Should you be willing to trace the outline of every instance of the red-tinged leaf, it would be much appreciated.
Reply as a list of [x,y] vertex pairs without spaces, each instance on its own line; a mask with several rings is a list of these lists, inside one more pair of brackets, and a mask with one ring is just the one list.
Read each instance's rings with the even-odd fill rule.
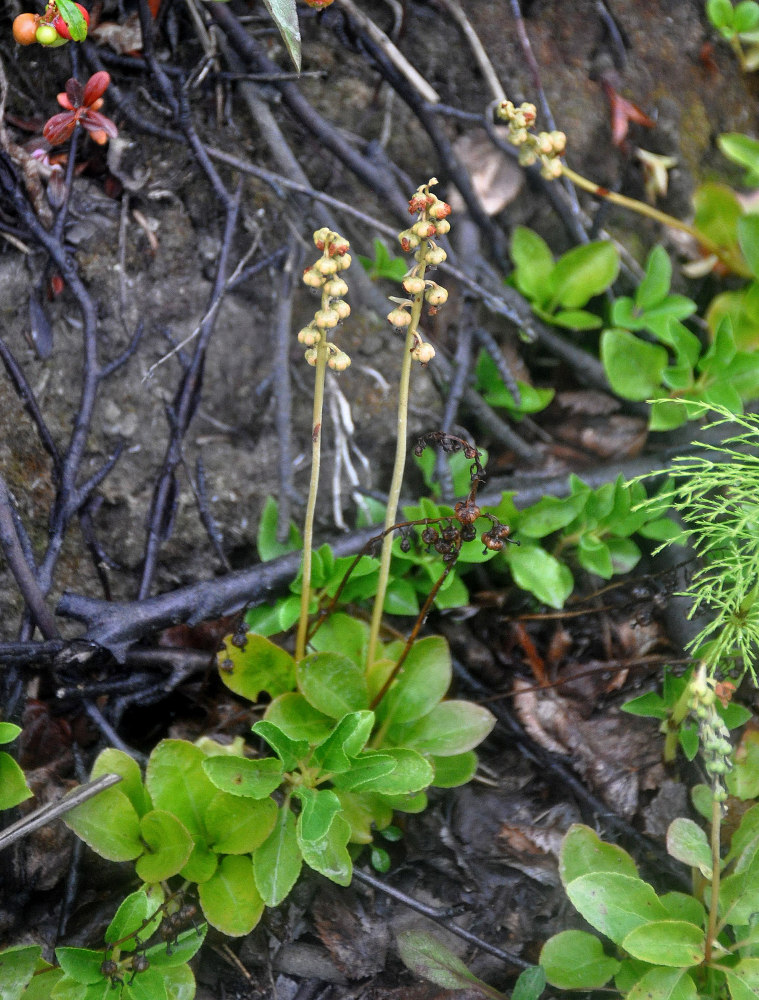
[[104,71],[99,71],[92,75],[89,79],[84,89],[83,100],[83,104],[89,107],[99,98],[102,97],[110,83],[110,76],[108,72]]
[[612,139],[614,145],[619,147],[623,144],[628,132],[630,121],[649,128],[655,127],[655,122],[632,102],[621,96],[608,82],[603,82],[604,89],[610,104]]
[[89,132],[102,131],[111,138],[115,138],[118,134],[118,130],[114,122],[106,116],[99,113],[90,111],[84,116],[82,124]]
[[74,110],[74,106],[66,93],[59,93],[56,99],[60,106],[66,109],[70,110]]
[[72,77],[66,83],[65,88],[65,92],[72,107],[78,107],[82,105],[84,90],[83,86],[77,79]]
[[102,146],[107,142],[108,138],[105,132],[101,129],[90,129],[89,132],[91,139],[97,144]]
[[54,116],[47,121],[43,129],[43,135],[52,146],[59,145],[67,141],[73,133],[77,121],[74,111],[67,111]]

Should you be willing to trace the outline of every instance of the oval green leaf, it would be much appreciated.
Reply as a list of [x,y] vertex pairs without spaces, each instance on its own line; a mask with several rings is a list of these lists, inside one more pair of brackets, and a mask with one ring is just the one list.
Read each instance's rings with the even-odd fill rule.
[[210,924],[229,936],[238,937],[249,933],[258,924],[264,909],[264,902],[258,891],[253,873],[253,866],[249,857],[231,855],[223,857],[213,876],[197,888],[203,913]]
[[712,873],[712,852],[705,832],[698,824],[686,818],[677,818],[668,827],[666,840],[668,853],[678,860],[692,867],[698,868],[706,879],[711,879]]
[[253,854],[253,868],[257,888],[267,906],[276,906],[287,896],[299,876],[302,864],[302,856],[297,840],[295,819],[288,806],[279,809],[274,828],[268,838]]
[[621,947],[634,958],[659,966],[684,968],[700,964],[704,957],[704,931],[689,922],[674,920],[662,920],[643,924],[632,930],[622,941]]
[[450,686],[452,675],[451,657],[447,641],[442,636],[429,636],[415,643],[411,649],[398,676],[378,707],[377,716],[382,722],[391,719],[396,723],[412,722],[428,714],[442,699]]
[[271,832],[276,821],[277,806],[273,799],[267,798],[261,800],[243,799],[220,792],[209,803],[205,817],[206,828],[210,846],[213,851],[220,854],[246,854],[252,852],[264,842]]
[[655,920],[665,920],[668,914],[651,886],[639,878],[604,871],[581,876],[568,884],[566,890],[569,899],[585,919],[595,928],[618,944],[636,927]]
[[637,868],[631,856],[619,846],[602,841],[592,828],[582,824],[574,824],[569,829],[563,840],[560,857],[559,871],[562,882],[565,887],[580,876],[597,872],[612,872],[637,878]]
[[248,632],[244,648],[239,648],[232,643],[232,636],[227,636],[224,641],[224,648],[218,653],[219,675],[224,684],[235,693],[253,702],[257,701],[262,690],[266,691],[272,698],[295,688],[295,665],[292,656],[279,646],[263,636]]
[[136,862],[137,875],[146,883],[159,883],[178,873],[184,866],[192,853],[193,843],[191,835],[177,817],[171,813],[163,810],[153,810],[141,818],[140,825],[140,834],[146,848],[145,854]]
[[440,703],[426,716],[407,727],[402,727],[402,745],[420,752],[442,757],[457,755],[473,749],[481,743],[492,730],[496,720],[490,711],[483,707],[467,701],[451,700]]
[[201,766],[215,787],[232,795],[254,799],[265,799],[282,784],[283,766],[282,761],[278,758],[251,759],[232,757],[215,756],[204,759]]
[[320,712],[334,719],[339,719],[346,714],[370,708],[367,684],[363,669],[356,663],[344,655],[327,652],[311,654],[305,657],[297,664],[296,671],[298,688],[309,703]]
[[595,936],[581,930],[568,930],[554,936],[546,941],[540,953],[539,964],[545,971],[547,981],[553,986],[562,989],[597,989],[604,986],[616,973],[620,964],[617,960],[605,954],[600,940]]
[[143,853],[138,814],[125,794],[116,787],[109,787],[63,816],[64,823],[97,853],[108,860],[115,861],[133,860]]

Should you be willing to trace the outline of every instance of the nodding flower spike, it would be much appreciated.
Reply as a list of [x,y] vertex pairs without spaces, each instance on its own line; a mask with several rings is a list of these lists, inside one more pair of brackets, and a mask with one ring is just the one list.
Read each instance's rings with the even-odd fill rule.
[[314,367],[320,362],[337,371],[344,371],[350,364],[350,358],[335,345],[325,341],[322,331],[331,330],[350,315],[350,305],[341,297],[348,293],[348,284],[336,273],[349,268],[351,261],[348,241],[324,226],[313,234],[314,244],[323,255],[314,263],[303,271],[303,281],[307,286],[322,289],[321,304],[311,322],[298,333],[298,341],[306,346],[305,360]]

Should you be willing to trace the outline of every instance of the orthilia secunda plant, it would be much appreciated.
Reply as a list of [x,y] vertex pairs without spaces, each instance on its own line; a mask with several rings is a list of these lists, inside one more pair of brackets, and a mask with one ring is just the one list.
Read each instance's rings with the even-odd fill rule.
[[435,357],[434,347],[425,341],[419,327],[425,302],[433,315],[448,298],[447,290],[427,277],[427,270],[446,261],[446,253],[435,241],[436,237],[447,234],[451,228],[447,217],[452,208],[429,190],[438,183],[435,177],[426,184],[421,185],[409,201],[409,212],[418,218],[412,226],[399,234],[399,240],[404,253],[414,252],[415,265],[410,268],[403,280],[403,286],[409,298],[390,298],[394,305],[387,319],[397,331],[405,333],[405,340],[398,394],[396,452],[388,498],[384,528],[386,532],[381,550],[378,583],[371,624],[367,658],[368,668],[374,662],[389,576],[393,539],[391,528],[396,519],[406,458],[407,422],[411,368],[413,360],[425,365]]
[[350,266],[349,242],[325,227],[314,233],[314,244],[322,253],[321,257],[303,272],[303,281],[308,287],[321,290],[321,304],[310,323],[298,332],[298,341],[306,347],[305,360],[316,369],[313,403],[311,476],[304,528],[304,549],[300,616],[296,640],[296,659],[302,659],[305,654],[307,636],[312,560],[313,530],[320,469],[322,419],[326,368],[341,372],[348,368],[351,362],[347,354],[327,339],[329,332],[350,315],[350,307],[344,298],[348,291],[347,284],[340,274]]
[[[515,106],[511,100],[503,100],[495,106],[495,119],[508,125],[508,140],[519,149],[519,163],[526,167],[538,164],[543,177],[550,181],[564,177],[577,187],[605,200],[652,219],[666,226],[685,232],[730,270],[743,276],[750,277],[745,263],[734,254],[717,244],[698,229],[648,204],[610,190],[588,179],[571,169],[564,160],[567,144],[567,136],[563,131],[539,132],[532,131],[538,118],[535,105],[528,102]],[[650,154],[642,160],[644,169],[648,172],[652,167]],[[652,164],[661,170],[663,159]]]

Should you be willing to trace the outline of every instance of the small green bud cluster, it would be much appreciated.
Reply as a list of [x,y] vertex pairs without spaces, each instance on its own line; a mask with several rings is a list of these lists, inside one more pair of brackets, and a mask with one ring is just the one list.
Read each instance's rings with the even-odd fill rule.
[[562,173],[561,159],[566,149],[566,134],[560,131],[542,132],[534,134],[529,131],[536,121],[537,114],[535,106],[529,103],[524,103],[517,107],[510,101],[505,100],[496,107],[496,117],[509,125],[509,139],[515,146],[520,147],[519,161],[522,166],[530,166],[539,162],[542,176],[549,180],[557,179]]
[[707,677],[705,667],[702,666],[695,674],[689,685],[690,707],[698,722],[700,742],[706,771],[712,777],[714,798],[721,803],[727,799],[727,792],[721,779],[733,767],[732,756],[733,748],[729,738],[729,730],[716,709],[717,693],[714,679]]
[[[417,264],[410,269],[403,280],[403,288],[413,299],[390,298],[396,304],[387,317],[389,322],[398,329],[408,328],[412,324],[414,307],[420,310],[422,300],[428,302],[430,315],[448,300],[448,291],[435,282],[425,277],[425,268],[442,264],[447,258],[446,252],[433,241],[435,237],[447,234],[450,230],[450,224],[447,217],[451,211],[450,205],[431,193],[430,188],[438,183],[434,177],[427,184],[421,185],[409,201],[409,212],[418,216],[417,220],[411,227],[398,234],[402,249],[409,254],[412,250]],[[435,356],[434,347],[423,339],[414,327],[411,354],[414,359],[425,365]]]
[[[344,298],[348,291],[348,285],[339,273],[351,265],[348,241],[325,227],[314,233],[314,242],[317,248],[322,251],[322,256],[311,266],[304,269],[303,280],[307,286],[322,290],[322,301],[311,322],[298,332],[298,341],[306,347],[305,360],[312,366],[316,365],[318,354],[317,346],[322,342],[325,331],[331,330],[350,315],[350,307]],[[326,342],[327,364],[333,370],[344,371],[351,363],[348,355],[332,343]]]

